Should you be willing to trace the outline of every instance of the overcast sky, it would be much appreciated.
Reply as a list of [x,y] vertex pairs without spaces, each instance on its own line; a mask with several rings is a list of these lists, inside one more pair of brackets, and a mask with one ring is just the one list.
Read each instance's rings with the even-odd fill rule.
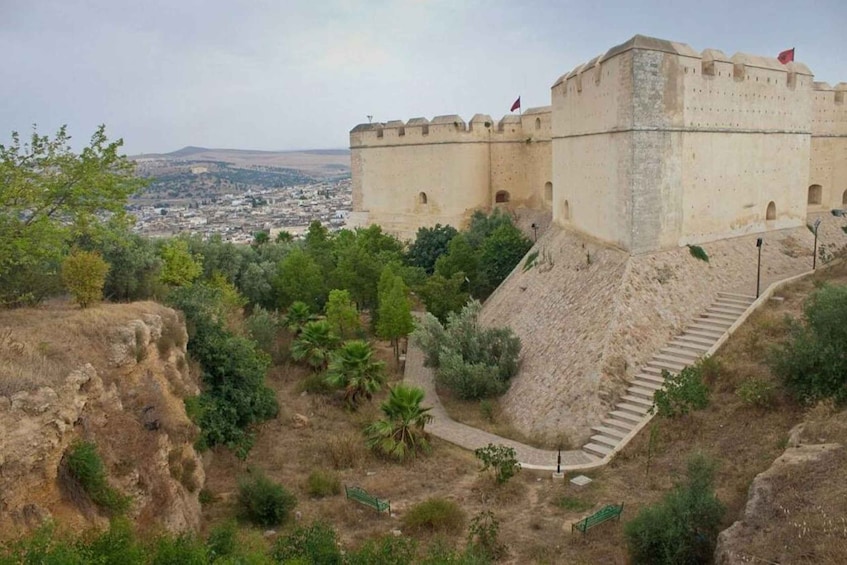
[[796,47],[797,60],[807,63],[819,81],[847,82],[847,0],[684,0],[668,1],[536,0],[0,0],[0,144],[8,141],[11,130],[26,132],[36,122],[41,133],[52,133],[65,123],[77,142],[84,143],[99,123],[105,123],[109,137],[123,137],[127,153],[172,151],[186,145],[269,150],[347,147],[349,130],[372,114],[375,121],[457,113],[467,121],[477,111],[499,119],[519,94],[525,108],[550,104],[550,87],[559,75],[639,33],[687,43],[698,51],[711,46],[731,55],[736,51],[775,56],[780,50]]

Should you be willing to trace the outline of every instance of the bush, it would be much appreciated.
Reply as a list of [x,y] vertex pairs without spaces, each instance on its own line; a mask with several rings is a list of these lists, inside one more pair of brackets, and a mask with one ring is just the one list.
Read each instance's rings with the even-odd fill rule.
[[721,522],[725,509],[715,495],[713,484],[715,464],[703,455],[696,455],[689,459],[686,483],[679,485],[656,505],[643,508],[635,518],[624,526],[631,559],[634,564],[688,564],[711,563]]
[[260,307],[256,307],[251,314],[245,321],[246,328],[250,336],[257,344],[261,350],[272,357],[278,356],[276,341],[278,325],[277,315]]
[[149,562],[153,565],[207,565],[210,561],[209,553],[203,542],[189,535],[184,535],[174,538],[164,536],[157,538],[152,548],[152,556]]
[[425,365],[437,368],[436,376],[438,381],[463,400],[476,400],[503,394],[509,387],[509,380],[517,371],[521,343],[509,328],[482,328],[477,321],[482,306],[477,300],[467,304],[460,313],[448,314],[446,328],[434,317],[428,314],[423,325],[414,334],[414,338],[425,354]]
[[705,262],[709,263],[709,258],[706,252],[702,247],[695,245],[688,245],[689,250],[691,255],[696,258]]
[[495,480],[497,484],[502,484],[506,482],[521,470],[521,466],[516,457],[516,453],[513,448],[502,445],[489,444],[487,447],[475,449],[474,454],[483,464],[481,471],[485,471],[490,468],[494,473]]
[[339,478],[331,473],[321,470],[317,470],[310,473],[307,482],[307,490],[310,495],[317,497],[324,497],[332,495],[338,495],[341,491],[341,486]]
[[499,542],[499,522],[491,511],[482,511],[473,518],[469,527],[468,540],[468,548],[475,553],[480,554],[491,560],[496,560],[505,555],[507,547]]
[[84,308],[101,300],[109,266],[99,253],[77,250],[73,250],[63,262],[61,274],[64,285],[72,295],[75,302]]
[[672,418],[688,414],[691,410],[702,409],[709,405],[709,391],[702,378],[701,360],[693,366],[686,367],[676,375],[671,375],[663,369],[662,375],[665,380],[665,388],[657,391],[654,395],[654,405],[651,409],[663,417]]
[[272,554],[277,563],[293,563],[307,565],[340,565],[343,561],[343,557],[337,543],[337,535],[330,525],[317,522],[307,527],[298,527],[287,537],[279,539],[275,545]]
[[464,527],[465,514],[456,502],[441,498],[430,498],[411,507],[403,518],[404,527],[410,531],[432,533],[436,532],[447,533],[455,533]]
[[296,505],[296,498],[281,485],[272,481],[259,471],[252,471],[250,475],[239,480],[238,502],[240,507],[241,517],[260,526],[276,526],[286,521],[291,511]]
[[359,550],[346,554],[345,565],[405,565],[415,562],[416,550],[416,542],[409,538],[390,535],[374,540],[369,540]]
[[800,400],[811,403],[831,397],[837,402],[847,401],[847,357],[844,346],[847,341],[847,298],[847,285],[825,285],[810,296],[804,307],[805,324],[793,323],[790,329],[790,337],[785,345],[774,351],[771,361],[772,370],[784,381],[787,388]]
[[325,454],[334,469],[339,470],[355,468],[362,464],[367,454],[367,450],[361,437],[358,433],[341,433],[330,437],[326,440]]
[[94,503],[113,513],[119,513],[128,509],[132,498],[123,495],[109,485],[106,478],[105,468],[94,443],[85,441],[74,443],[65,456],[65,463],[69,474],[82,488]]
[[776,391],[773,383],[764,379],[756,378],[750,378],[745,380],[736,388],[736,393],[745,405],[761,408],[768,408],[774,405]]

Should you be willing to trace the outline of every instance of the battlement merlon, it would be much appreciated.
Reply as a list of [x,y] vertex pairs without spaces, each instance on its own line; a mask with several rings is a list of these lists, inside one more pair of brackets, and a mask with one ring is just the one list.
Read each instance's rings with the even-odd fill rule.
[[374,147],[450,143],[480,143],[542,141],[549,141],[551,136],[551,106],[528,108],[523,114],[506,114],[499,122],[495,122],[488,114],[475,114],[467,124],[459,115],[444,115],[434,117],[431,121],[422,117],[409,119],[406,123],[401,120],[359,124],[350,131],[350,148]]

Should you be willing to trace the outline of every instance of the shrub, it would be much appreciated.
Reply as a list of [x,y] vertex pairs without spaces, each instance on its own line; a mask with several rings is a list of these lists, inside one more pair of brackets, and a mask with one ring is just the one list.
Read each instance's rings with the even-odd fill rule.
[[361,465],[367,453],[364,443],[360,435],[353,433],[343,433],[331,436],[326,440],[325,449],[325,453],[329,461],[334,469],[339,470],[354,468]]
[[222,557],[230,556],[237,551],[237,525],[232,521],[228,521],[213,528],[209,534],[206,544],[211,562]]
[[702,455],[695,455],[689,459],[686,482],[677,486],[656,505],[643,508],[635,518],[624,526],[631,559],[634,564],[686,564],[711,563],[723,513],[725,509],[715,495],[713,484],[715,463]]
[[773,383],[764,379],[756,378],[745,379],[736,389],[736,393],[745,405],[763,408],[767,408],[773,405],[775,398],[775,387]]
[[131,498],[123,495],[109,485],[106,478],[105,468],[94,443],[85,441],[81,441],[72,445],[65,457],[65,462],[69,474],[82,488],[94,503],[113,513],[119,513],[127,510],[131,502]]
[[837,403],[847,400],[847,357],[844,346],[847,341],[847,326],[844,322],[847,317],[847,285],[825,285],[810,296],[804,307],[804,324],[793,323],[790,329],[790,336],[785,345],[775,351],[770,362],[774,371],[784,382],[787,388],[800,400],[810,402],[832,397]]
[[430,498],[411,507],[403,518],[403,526],[411,532],[423,532],[432,533],[436,532],[447,533],[454,533],[464,527],[465,514],[456,502],[441,498]]
[[654,395],[654,405],[651,409],[663,417],[672,418],[688,414],[692,410],[705,408],[709,402],[708,396],[709,392],[707,387],[703,381],[701,367],[699,362],[693,366],[686,367],[676,375],[671,375],[663,369],[662,375],[665,380],[665,388],[657,391]]
[[345,565],[405,565],[415,562],[416,550],[416,542],[408,537],[397,537],[390,535],[374,540],[370,540],[355,552],[347,553],[345,561]]
[[492,469],[497,484],[503,484],[520,471],[521,467],[520,463],[516,460],[516,453],[513,448],[502,445],[490,444],[483,448],[479,448],[474,451],[474,455],[483,463],[482,472]]
[[78,250],[74,250],[63,260],[61,275],[64,284],[71,294],[75,302],[84,308],[101,300],[109,266],[99,253]]
[[468,540],[469,549],[485,556],[492,560],[496,560],[505,555],[507,547],[499,542],[499,522],[491,511],[482,511],[473,518],[469,527]]
[[286,521],[291,511],[296,506],[296,498],[281,485],[272,481],[259,471],[253,470],[250,475],[239,480],[238,502],[240,507],[241,517],[261,526],[276,526]]
[[316,470],[311,472],[307,480],[307,490],[310,495],[317,497],[324,497],[332,495],[338,495],[341,491],[341,486],[339,478],[331,473],[320,470]]
[[245,321],[246,328],[250,336],[257,344],[260,349],[272,357],[275,357],[278,353],[276,345],[276,340],[278,325],[278,320],[276,314],[264,309],[260,307],[256,307],[251,314]]
[[209,552],[203,542],[189,535],[183,535],[175,538],[167,536],[158,537],[153,544],[150,563],[154,565],[205,565],[210,562]]
[[702,247],[695,245],[688,245],[689,250],[691,255],[696,258],[705,262],[709,263],[709,258],[706,252]]
[[343,557],[337,543],[337,535],[331,526],[320,522],[316,522],[309,526],[298,527],[290,534],[284,538],[279,539],[275,545],[271,555],[279,563],[291,563],[315,565],[340,565],[343,561]]

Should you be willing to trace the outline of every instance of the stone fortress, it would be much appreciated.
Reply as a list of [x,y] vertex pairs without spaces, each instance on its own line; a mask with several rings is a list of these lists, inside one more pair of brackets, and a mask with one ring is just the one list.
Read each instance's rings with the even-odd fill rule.
[[417,228],[438,223],[462,227],[473,211],[501,208],[552,212],[553,221],[635,254],[741,235],[804,225],[808,207],[833,208],[847,206],[847,82],[833,86],[813,81],[813,74],[804,64],[738,53],[731,57],[711,48],[698,53],[687,45],[638,35],[557,79],[551,89],[551,105],[508,116],[495,123],[488,115],[475,114],[468,124],[456,115],[357,125],[350,133],[353,185],[352,225],[378,224],[400,237],[413,238]]
[[[438,223],[464,227],[473,211],[503,208],[513,214],[525,230],[531,221],[542,227],[534,249],[535,267],[520,264],[484,304],[482,323],[510,326],[523,341],[521,369],[500,404],[518,430],[550,445],[580,445],[627,395],[642,368],[711,305],[721,291],[756,294],[756,238],[763,237],[761,272],[764,282],[810,270],[814,238],[805,225],[821,217],[819,253],[833,253],[847,245],[843,219],[829,212],[847,205],[847,83],[818,83],[804,64],[738,53],[731,57],[711,48],[699,53],[682,43],[637,36],[556,79],[551,88],[551,105],[504,117],[498,122],[478,113],[467,124],[457,115],[358,125],[350,132],[353,190],[352,226],[376,224],[402,238],[413,239],[418,228]],[[709,263],[692,257],[685,245],[701,245],[709,255]]]

